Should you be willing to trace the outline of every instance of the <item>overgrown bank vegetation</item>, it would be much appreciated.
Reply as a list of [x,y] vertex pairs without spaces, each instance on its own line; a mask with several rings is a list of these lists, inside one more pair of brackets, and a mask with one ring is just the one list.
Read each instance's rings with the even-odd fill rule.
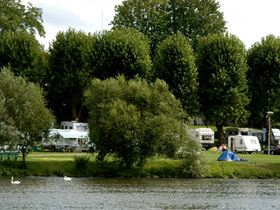
[[[130,169],[126,169],[120,166],[118,162],[114,158],[110,158],[103,162],[97,162],[95,156],[82,156],[75,154],[61,156],[61,154],[54,154],[51,156],[44,154],[36,153],[36,155],[30,155],[27,159],[27,168],[23,170],[20,161],[0,161],[0,176],[62,176],[66,175],[76,177],[137,177],[160,178],[189,178],[182,168],[182,162],[183,161],[157,157],[151,158],[145,163],[143,167],[134,167]],[[204,172],[202,178],[259,178],[263,179],[270,178],[280,178],[280,169],[279,156],[259,154],[239,154],[238,156],[248,159],[248,162],[238,162],[216,161],[220,153],[204,152],[204,155],[207,160],[207,168]],[[86,168],[82,160],[77,161],[77,157],[86,161]]]

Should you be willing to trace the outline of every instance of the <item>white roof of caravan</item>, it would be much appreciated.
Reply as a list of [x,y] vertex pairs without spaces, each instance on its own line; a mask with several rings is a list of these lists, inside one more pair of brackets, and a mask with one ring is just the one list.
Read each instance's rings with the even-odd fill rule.
[[50,135],[59,135],[63,137],[64,138],[88,138],[88,132],[78,131],[74,130],[58,129],[53,129],[50,131]]
[[208,132],[214,133],[212,129],[210,128],[196,128],[195,130],[199,132],[207,132],[210,133]]
[[280,136],[280,130],[278,129],[272,129],[273,134],[278,136],[279,134]]

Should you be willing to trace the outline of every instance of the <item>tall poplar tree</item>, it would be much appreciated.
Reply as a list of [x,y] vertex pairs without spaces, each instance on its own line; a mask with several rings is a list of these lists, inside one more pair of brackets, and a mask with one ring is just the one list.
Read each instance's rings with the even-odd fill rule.
[[245,120],[248,115],[248,111],[245,109],[249,101],[248,93],[248,89],[246,77],[248,67],[246,61],[246,51],[244,45],[236,36],[227,34],[226,35],[220,34],[222,35],[210,35],[202,39],[198,48],[198,58],[197,60],[199,76],[199,99],[202,113],[205,115],[206,120],[216,124],[217,129],[220,141],[223,142],[224,138],[223,127],[229,123],[237,124]]

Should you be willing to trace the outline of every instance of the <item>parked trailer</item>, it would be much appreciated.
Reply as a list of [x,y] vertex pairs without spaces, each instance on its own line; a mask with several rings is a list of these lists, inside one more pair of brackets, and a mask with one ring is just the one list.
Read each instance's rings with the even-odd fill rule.
[[225,136],[226,140],[229,136],[241,135],[244,136],[254,136],[258,137],[258,138],[260,142],[264,142],[265,140],[265,132],[266,131],[252,128],[245,128],[233,127],[229,127],[231,128],[226,128],[225,132]]
[[212,147],[214,143],[214,133],[212,129],[210,128],[195,128],[197,129],[193,129],[193,132],[195,136],[199,141],[202,145],[203,147],[208,148]]
[[236,135],[234,136],[229,136],[228,139],[228,149],[229,149],[237,153],[238,152],[246,152],[250,153],[255,152],[259,152],[261,151],[261,147],[259,141],[259,139],[255,136],[250,136]]

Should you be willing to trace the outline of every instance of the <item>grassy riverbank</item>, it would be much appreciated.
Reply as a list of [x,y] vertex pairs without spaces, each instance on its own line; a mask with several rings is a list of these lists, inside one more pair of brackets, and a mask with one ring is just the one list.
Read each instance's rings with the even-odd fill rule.
[[[16,161],[0,161],[0,176],[64,176],[64,175],[81,177],[85,176],[92,177],[183,177],[181,166],[181,162],[177,160],[173,160],[162,158],[157,158],[149,159],[147,163],[142,168],[124,169],[119,167],[117,163],[112,158],[103,163],[96,162],[95,156],[91,156],[81,153],[32,153],[27,158],[27,169],[22,169],[21,166],[20,158]],[[280,178],[280,156],[267,155],[261,154],[238,154],[238,156],[247,159],[249,162],[225,162],[217,161],[217,159],[220,154],[217,152],[204,152],[205,158],[207,162],[208,169],[204,177],[207,178]],[[83,160],[83,159],[89,158],[89,162],[84,164]],[[77,158],[83,161],[77,162]]]

